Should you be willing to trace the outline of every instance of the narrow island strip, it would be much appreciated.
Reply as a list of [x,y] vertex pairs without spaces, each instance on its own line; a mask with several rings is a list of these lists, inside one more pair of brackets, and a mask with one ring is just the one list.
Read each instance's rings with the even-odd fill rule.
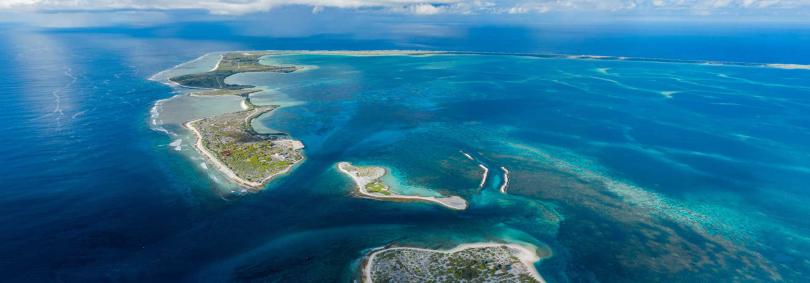
[[489,169],[485,166],[483,164],[479,164],[479,167],[483,169],[482,179],[480,183],[479,188],[483,188],[486,182],[486,181],[488,174]]
[[348,162],[339,162],[337,166],[340,172],[352,178],[356,186],[355,192],[362,196],[374,199],[382,200],[405,201],[421,201],[435,203],[451,209],[459,210],[463,210],[467,208],[467,202],[462,198],[457,196],[443,197],[429,197],[397,194],[391,191],[388,185],[384,183],[381,179],[386,173],[385,169],[381,167],[365,166],[366,167],[355,166]]
[[[483,163],[479,163],[478,166],[483,170],[482,177],[481,181],[479,185],[479,188],[483,188],[486,182],[488,175],[489,170]],[[476,161],[476,159],[468,153],[462,150],[458,151],[462,154],[468,159],[472,161]]]
[[389,247],[376,249],[368,254],[362,265],[361,276],[361,281],[365,283],[378,282],[541,282],[545,282],[533,265],[541,259],[534,250],[515,244],[507,244],[491,242],[477,243],[463,244],[449,250],[436,250],[408,247]]
[[459,151],[468,159],[472,161],[474,161],[474,158],[469,154],[461,150]]
[[508,185],[509,179],[509,173],[508,169],[502,166],[500,167],[503,172],[503,182],[500,188],[500,192],[505,194],[507,193],[506,190]]

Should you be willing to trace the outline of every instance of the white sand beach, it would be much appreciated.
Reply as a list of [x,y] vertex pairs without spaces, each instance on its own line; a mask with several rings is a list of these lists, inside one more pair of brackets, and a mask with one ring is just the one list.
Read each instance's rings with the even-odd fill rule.
[[451,209],[458,210],[463,210],[467,208],[467,202],[462,198],[457,196],[443,197],[429,197],[406,195],[397,194],[392,192],[388,195],[377,193],[369,192],[365,189],[368,184],[380,178],[386,174],[385,169],[378,167],[372,167],[367,169],[371,170],[365,175],[361,176],[354,172],[350,172],[350,168],[354,166],[348,162],[340,162],[337,166],[340,172],[352,178],[356,185],[356,191],[361,195],[373,199],[406,200],[423,201],[436,203]]
[[483,164],[479,164],[479,167],[483,169],[484,171],[482,177],[482,179],[479,186],[481,188],[483,188],[486,182],[486,181],[488,174],[489,169],[485,166]]
[[[301,163],[303,159],[289,166],[283,170],[270,175],[262,180],[261,182],[253,182],[242,178],[238,176],[228,167],[209,151],[206,149],[202,143],[202,135],[193,124],[202,119],[198,119],[185,123],[185,127],[191,130],[195,135],[197,139],[195,145],[195,149],[205,157],[206,161],[214,165],[215,167],[232,181],[238,185],[252,189],[260,189],[274,177],[288,173],[294,166]],[[300,141],[295,140],[279,140],[278,142],[283,142],[297,150],[305,147]]]
[[506,194],[506,190],[508,185],[509,179],[509,173],[508,169],[502,166],[501,169],[504,173],[503,178],[503,183],[500,188],[500,192]]

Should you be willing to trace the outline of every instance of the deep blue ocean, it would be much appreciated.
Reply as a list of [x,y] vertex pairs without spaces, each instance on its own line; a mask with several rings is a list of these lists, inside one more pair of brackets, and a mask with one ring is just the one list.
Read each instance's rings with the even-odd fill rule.
[[[0,178],[0,277],[2,282],[177,281],[348,282],[355,278],[358,262],[369,249],[389,244],[442,248],[473,241],[518,241],[530,243],[553,255],[535,266],[548,282],[646,282],[810,281],[810,100],[810,71],[711,62],[810,64],[810,29],[792,26],[630,26],[461,26],[453,36],[397,35],[397,31],[358,34],[331,33],[290,36],[244,35],[234,26],[194,21],[151,28],[38,29],[8,25],[0,27]],[[311,70],[287,74],[250,73],[233,76],[228,81],[266,87],[253,102],[285,105],[253,126],[288,133],[307,144],[305,163],[257,193],[241,193],[201,165],[179,123],[189,117],[238,110],[238,100],[190,98],[150,77],[210,52],[255,49],[407,49],[605,55],[656,59],[647,61],[556,58],[505,55],[363,56],[294,55],[266,57],[264,62],[317,66]],[[401,185],[461,196],[471,204],[466,211],[454,211],[430,204],[374,201],[351,196],[352,183],[333,167],[339,161],[390,167]],[[459,151],[469,152],[490,168],[510,168],[509,194],[496,193],[501,175],[491,174],[485,187],[479,190],[477,165],[466,161]],[[206,71],[212,64],[205,57],[188,66]],[[169,143],[181,139],[180,149]],[[151,122],[161,118],[161,128]]]

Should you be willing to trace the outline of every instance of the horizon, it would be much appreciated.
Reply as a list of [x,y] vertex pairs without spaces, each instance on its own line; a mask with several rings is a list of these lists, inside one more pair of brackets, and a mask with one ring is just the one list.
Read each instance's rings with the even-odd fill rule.
[[810,80],[810,1],[806,0],[288,0],[0,0],[0,134],[0,226],[1,282],[549,282],[810,282]]
[[553,12],[514,14],[454,14],[416,15],[382,9],[324,8],[313,14],[311,5],[281,5],[266,11],[236,15],[217,15],[202,9],[166,9],[82,10],[54,9],[42,11],[31,11],[2,18],[0,24],[10,36],[6,39],[11,45],[18,38],[13,35],[94,34],[115,34],[132,37],[174,38],[201,41],[226,39],[235,42],[245,42],[257,49],[329,49],[334,48],[352,50],[377,49],[400,49],[613,56],[700,61],[720,61],[771,64],[810,64],[810,52],[804,48],[810,44],[810,21],[799,21],[763,15],[760,21],[697,15],[675,18],[621,17],[609,12],[601,17],[583,17],[589,10],[569,12],[579,16]]

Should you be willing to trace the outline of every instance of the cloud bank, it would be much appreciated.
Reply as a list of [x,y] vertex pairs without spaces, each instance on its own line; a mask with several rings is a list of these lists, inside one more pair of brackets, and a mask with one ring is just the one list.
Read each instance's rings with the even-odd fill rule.
[[0,10],[54,11],[123,10],[181,10],[186,9],[205,10],[213,14],[236,15],[265,11],[284,6],[312,6],[312,13],[319,13],[331,8],[348,9],[358,9],[418,15],[459,14],[523,14],[556,12],[573,12],[577,11],[619,13],[651,13],[705,15],[716,14],[772,14],[788,13],[792,15],[810,15],[810,0],[533,0],[496,0],[484,1],[438,0],[429,1],[419,0],[2,0],[0,4]]

